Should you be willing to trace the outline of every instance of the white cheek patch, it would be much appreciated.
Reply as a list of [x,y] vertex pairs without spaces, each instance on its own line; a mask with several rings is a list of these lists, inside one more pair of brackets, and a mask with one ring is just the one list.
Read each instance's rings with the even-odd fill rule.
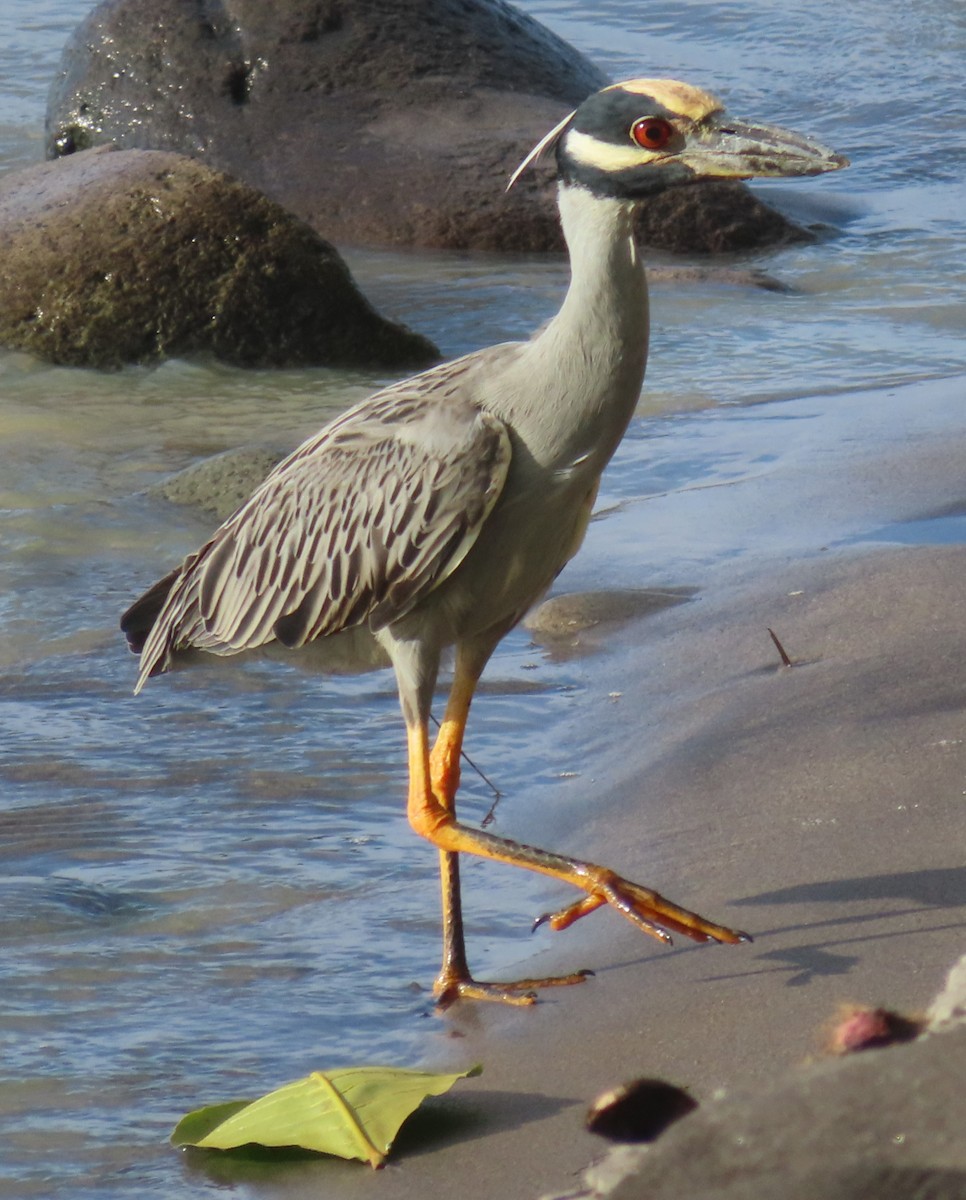
[[602,141],[590,135],[571,129],[565,136],[564,143],[568,156],[582,167],[594,168],[607,173],[638,167],[659,159],[667,158],[669,154],[662,152],[650,152],[629,142],[626,146]]

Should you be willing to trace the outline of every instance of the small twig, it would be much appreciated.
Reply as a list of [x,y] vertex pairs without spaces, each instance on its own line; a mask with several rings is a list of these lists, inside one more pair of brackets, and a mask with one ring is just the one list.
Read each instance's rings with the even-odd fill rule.
[[[494,818],[496,807],[503,795],[488,776],[474,762],[465,751],[461,749],[460,756],[492,791],[494,795],[493,803],[481,822],[481,827],[485,828]],[[430,718],[437,729],[441,728],[440,723],[431,712]]]
[[785,667],[793,667],[794,664],[775,632],[769,626],[768,632],[781,658],[782,665]]
[[494,791],[494,799],[488,811],[483,818],[480,824],[481,828],[485,828],[494,820],[496,808],[504,793],[495,788],[490,780],[480,772],[481,776]]

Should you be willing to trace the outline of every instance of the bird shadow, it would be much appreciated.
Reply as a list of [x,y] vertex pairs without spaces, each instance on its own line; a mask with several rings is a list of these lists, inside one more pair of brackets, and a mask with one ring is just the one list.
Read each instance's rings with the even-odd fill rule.
[[[852,937],[804,943],[757,952],[754,961],[761,964],[775,964],[732,972],[705,976],[706,982],[761,975],[787,973],[786,987],[800,987],[809,984],[817,977],[847,976],[861,961],[861,955],[842,952],[847,947],[864,947],[878,941],[891,941],[903,937],[919,937],[924,934],[960,930],[966,927],[966,920],[926,926],[918,923],[914,928],[894,929],[876,933],[859,933]],[[831,925],[856,925],[863,921],[876,921],[893,917],[921,913],[922,908],[893,911],[856,918],[844,918],[831,922],[785,927],[756,933],[760,941],[770,935],[786,934],[797,930],[810,931]]]
[[[902,919],[966,906],[966,866],[886,873],[835,880],[816,880],[733,900],[735,907],[792,904],[831,904],[843,906],[858,903],[877,903],[874,912],[846,912],[760,929],[750,928],[755,944],[753,959],[744,959],[738,970],[704,976],[706,982],[771,974],[787,974],[786,987],[803,987],[819,977],[847,976],[861,961],[860,948],[879,941],[961,929],[966,925],[966,917],[925,925],[918,919],[914,925],[896,923]],[[702,953],[703,947],[685,944],[663,953],[645,955],[626,966],[671,959],[680,954]],[[787,937],[806,935],[795,943],[771,949],[766,948],[768,938]],[[890,923],[887,929],[869,927],[884,920]],[[838,929],[849,932],[844,936],[834,936]]]
[[[771,936],[828,931],[843,927],[853,930],[869,923],[966,906],[966,867],[926,868],[909,872],[892,872],[834,880],[818,880],[760,893],[734,901],[735,906],[798,904],[838,904],[905,901],[902,907],[879,907],[873,912],[837,915],[822,919],[775,927],[754,934],[759,941]],[[859,954],[849,952],[849,948],[863,946],[875,941],[962,928],[966,920],[956,920],[927,927],[917,922],[914,928],[893,927],[885,930],[861,931],[845,937],[817,939],[771,950],[760,950],[755,961],[764,964],[759,971],[745,971],[740,974],[789,972],[786,987],[804,986],[814,978],[847,975],[862,960]]]
[[803,883],[738,899],[733,902],[736,906],[768,905],[792,903],[821,903],[851,901],[906,900],[927,908],[948,908],[966,904],[966,867],[927,868],[914,871],[885,873],[837,880],[825,880]]

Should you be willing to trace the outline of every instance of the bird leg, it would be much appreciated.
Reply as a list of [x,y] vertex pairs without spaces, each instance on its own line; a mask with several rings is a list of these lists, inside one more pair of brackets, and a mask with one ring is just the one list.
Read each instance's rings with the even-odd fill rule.
[[459,856],[456,852],[440,851],[440,868],[443,902],[443,960],[440,973],[434,984],[434,994],[439,1008],[444,1009],[460,998],[495,1001],[518,1006],[532,1005],[537,999],[535,988],[583,981],[589,973],[580,972],[570,976],[551,979],[526,979],[509,982],[484,982],[473,979],[469,969],[465,950],[460,891]]
[[467,968],[460,899],[458,853],[469,853],[532,870],[574,885],[587,894],[559,911],[541,916],[535,925],[546,923],[558,931],[607,903],[648,935],[670,945],[672,933],[679,933],[697,942],[739,943],[752,940],[746,933],[718,925],[597,864],[549,852],[460,824],[455,815],[455,793],[459,775],[459,755],[474,681],[457,681],[434,750],[430,756],[426,720],[416,720],[408,725],[409,785],[408,816],[413,829],[439,848],[443,897],[444,962],[433,989],[443,1007],[458,997],[495,999],[510,1003],[533,1003],[533,995],[519,994],[537,987],[580,982],[587,977],[585,972],[553,979],[487,984],[473,980]]
[[[583,971],[560,977],[502,982],[481,982],[472,978],[467,961],[463,926],[458,852],[441,849],[439,853],[443,919],[443,961],[440,973],[433,987],[439,1008],[446,1008],[458,998],[491,1000],[514,1005],[531,1005],[537,1000],[535,988],[583,982],[590,973]],[[463,673],[454,685],[434,748],[428,758],[429,790],[436,804],[450,813],[455,821],[455,798],[460,776],[460,758],[463,736],[476,679],[470,679]],[[426,734],[410,737],[410,809],[414,801],[414,791],[425,797],[425,768],[418,767],[427,750]]]

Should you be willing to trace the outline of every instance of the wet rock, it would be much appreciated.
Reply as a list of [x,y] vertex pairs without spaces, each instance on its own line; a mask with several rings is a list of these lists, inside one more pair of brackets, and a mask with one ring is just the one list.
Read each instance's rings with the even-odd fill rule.
[[248,186],[188,157],[159,151],[112,151],[104,149],[23,170],[0,180],[0,343],[60,364],[107,368],[205,352],[237,365],[328,365],[421,368],[439,357],[429,340],[381,317],[360,294],[339,254],[308,226]]
[[634,589],[572,593],[551,597],[532,611],[525,620],[525,627],[535,634],[553,638],[567,638],[601,625],[622,623],[687,601],[695,592],[691,588],[664,588],[660,589]]
[[197,462],[187,467],[148,489],[145,494],[151,498],[157,498],[173,504],[195,508],[219,522],[226,520],[239,506],[247,500],[287,451],[253,446],[233,449]]
[[[51,94],[47,117],[47,154],[64,155],[99,144],[179,150],[233,173],[294,211],[334,243],[537,251],[561,248],[549,172],[530,172],[506,195],[506,179],[536,141],[583,98],[609,81],[590,61],[532,18],[497,0],[247,0],[104,0],[69,39]],[[734,250],[805,236],[801,230],[755,200],[742,185],[712,184],[674,190],[641,218],[644,240],[673,249]]]
[[694,284],[728,287],[753,288],[783,294],[790,294],[795,290],[789,284],[759,268],[726,267],[689,264],[685,265],[657,266],[649,264],[647,270],[649,283]]

